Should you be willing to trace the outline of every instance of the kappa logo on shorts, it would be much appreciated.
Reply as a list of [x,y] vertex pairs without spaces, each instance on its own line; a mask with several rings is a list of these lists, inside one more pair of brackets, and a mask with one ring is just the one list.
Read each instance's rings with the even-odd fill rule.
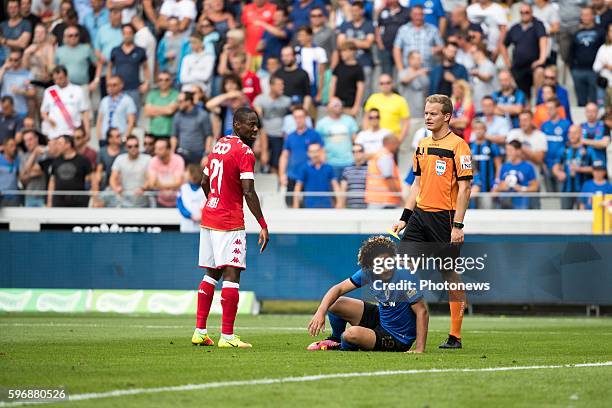
[[471,157],[470,155],[464,155],[460,156],[460,164],[461,170],[472,170],[472,166]]
[[443,160],[436,160],[435,166],[436,174],[440,176],[441,176],[445,173],[446,169],[446,162]]
[[231,262],[234,263],[240,263],[239,259],[236,257],[234,257]]
[[236,245],[241,245],[242,243],[240,239],[235,239],[237,240],[233,243]]
[[237,248],[236,247],[233,251],[234,254],[241,254],[241,251]]

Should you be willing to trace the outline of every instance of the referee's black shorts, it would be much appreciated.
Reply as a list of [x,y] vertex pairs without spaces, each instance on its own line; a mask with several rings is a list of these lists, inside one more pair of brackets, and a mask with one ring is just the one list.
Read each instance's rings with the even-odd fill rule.
[[457,258],[460,253],[460,245],[451,244],[451,233],[454,216],[454,211],[447,211],[429,212],[416,208],[410,218],[404,231],[400,245],[400,253],[406,253],[410,256],[417,257],[422,255],[427,256],[436,256]]

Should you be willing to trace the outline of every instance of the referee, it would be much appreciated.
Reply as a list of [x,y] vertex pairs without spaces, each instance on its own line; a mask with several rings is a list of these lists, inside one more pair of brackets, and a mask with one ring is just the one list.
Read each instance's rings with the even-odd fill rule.
[[[405,229],[402,241],[410,256],[433,256],[445,258],[450,256],[456,259],[459,255],[459,245],[464,241],[463,220],[469,203],[472,174],[471,154],[469,146],[462,138],[454,134],[448,127],[453,111],[452,101],[446,95],[430,95],[426,100],[424,115],[426,128],[433,134],[421,140],[415,153],[413,161],[414,180],[400,221],[393,226],[393,231],[398,234]],[[461,349],[461,329],[466,298],[464,290],[449,290],[449,301],[451,320],[449,337],[439,348]],[[459,276],[452,269],[440,270],[446,282],[460,282]]]

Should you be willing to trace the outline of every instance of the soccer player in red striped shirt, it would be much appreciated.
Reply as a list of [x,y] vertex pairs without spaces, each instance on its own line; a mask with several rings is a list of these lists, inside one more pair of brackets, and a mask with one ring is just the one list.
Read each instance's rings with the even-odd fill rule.
[[202,211],[199,256],[199,267],[208,269],[198,289],[196,328],[191,341],[195,345],[213,346],[214,342],[208,335],[206,324],[218,280],[222,277],[223,281],[221,294],[222,316],[222,328],[218,347],[227,348],[251,348],[251,344],[244,342],[234,334],[234,323],[238,309],[240,272],[246,268],[246,237],[243,210],[243,196],[250,210],[261,226],[259,236],[260,254],[264,250],[269,240],[268,230],[254,186],[254,171],[255,157],[250,146],[255,141],[261,125],[259,117],[255,111],[249,108],[238,108],[233,116],[233,134],[219,139],[214,146],[204,173],[201,185],[206,195],[207,199]]

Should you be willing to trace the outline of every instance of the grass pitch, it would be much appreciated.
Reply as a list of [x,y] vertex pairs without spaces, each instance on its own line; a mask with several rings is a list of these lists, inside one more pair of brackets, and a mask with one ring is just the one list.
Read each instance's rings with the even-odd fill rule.
[[[313,340],[304,329],[310,319],[306,315],[237,317],[237,333],[255,346],[250,350],[221,349],[191,346],[194,317],[126,316],[109,315],[0,314],[0,387],[15,388],[66,387],[71,395],[81,395],[82,400],[69,403],[73,407],[183,407],[209,406],[282,407],[343,406],[358,407],[387,406],[433,407],[444,406],[563,406],[608,407],[612,405],[612,366],[544,368],[504,371],[481,371],[493,367],[551,366],[612,361],[612,318],[534,318],[466,317],[464,324],[464,350],[440,350],[436,347],[447,335],[448,317],[432,317],[426,354],[358,352],[309,352],[304,349]],[[324,374],[381,372],[390,370],[416,370],[408,373],[353,377],[338,377],[275,383],[251,380],[276,379]],[[213,388],[167,391],[152,393],[146,389],[221,382]],[[135,389],[134,394],[97,398],[97,393]],[[209,318],[214,340],[218,340],[220,316]],[[436,372],[431,369],[465,369],[474,371]],[[246,380],[238,385],[225,382]]]

